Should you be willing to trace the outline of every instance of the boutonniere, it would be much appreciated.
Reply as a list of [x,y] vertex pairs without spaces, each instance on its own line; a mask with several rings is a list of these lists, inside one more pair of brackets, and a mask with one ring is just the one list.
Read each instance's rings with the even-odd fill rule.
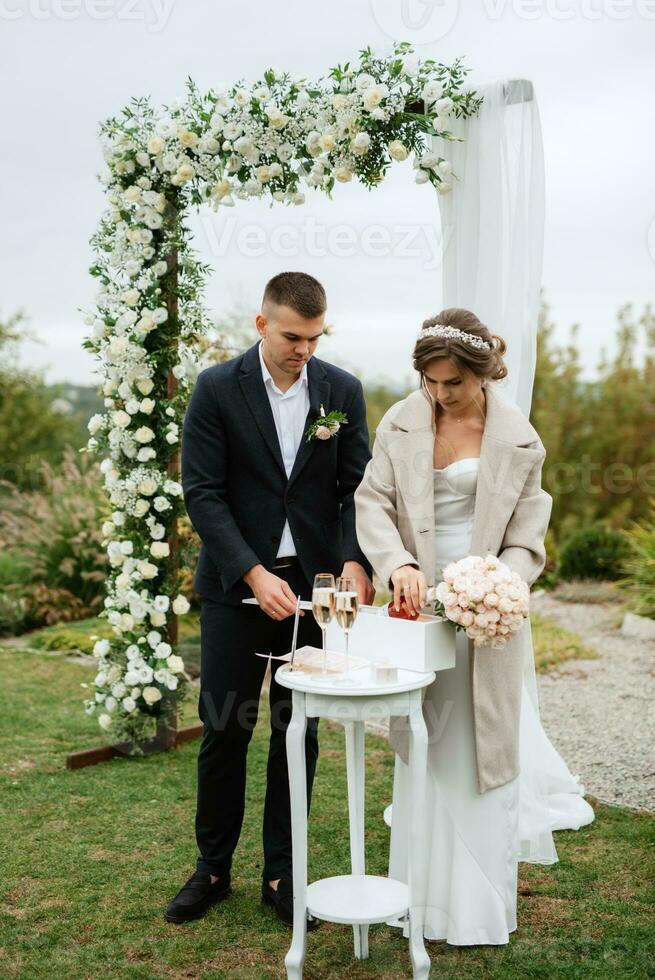
[[309,442],[314,439],[327,440],[337,434],[341,425],[349,423],[345,413],[338,411],[333,411],[326,415],[323,404],[320,407],[320,415],[309,427],[306,441]]

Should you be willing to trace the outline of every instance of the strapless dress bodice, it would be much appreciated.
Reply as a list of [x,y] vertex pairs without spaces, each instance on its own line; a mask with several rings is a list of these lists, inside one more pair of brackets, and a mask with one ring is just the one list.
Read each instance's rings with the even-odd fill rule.
[[473,517],[479,462],[479,457],[459,459],[442,469],[434,469],[434,491],[435,525],[436,529],[446,529],[455,524],[469,523]]

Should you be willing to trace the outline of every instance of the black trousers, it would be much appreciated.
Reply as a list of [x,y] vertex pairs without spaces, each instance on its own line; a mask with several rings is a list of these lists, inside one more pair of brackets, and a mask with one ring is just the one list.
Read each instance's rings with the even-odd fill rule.
[[[201,690],[198,709],[204,727],[198,762],[196,837],[200,854],[196,869],[219,875],[229,872],[242,827],[245,803],[247,751],[257,719],[259,700],[267,662],[254,653],[284,654],[291,649],[294,617],[279,621],[272,620],[255,605],[228,606],[203,598],[201,609]],[[291,692],[277,683],[274,675],[281,661],[272,661],[273,676],[269,692],[271,723],[263,822],[264,880],[272,880],[291,874],[292,860],[289,787],[285,737],[292,710]],[[308,719],[306,739],[307,793],[309,805],[318,752],[318,719]],[[310,612],[300,617],[297,645],[321,646],[321,632]],[[302,599],[311,599],[311,587],[298,566],[276,571]]]

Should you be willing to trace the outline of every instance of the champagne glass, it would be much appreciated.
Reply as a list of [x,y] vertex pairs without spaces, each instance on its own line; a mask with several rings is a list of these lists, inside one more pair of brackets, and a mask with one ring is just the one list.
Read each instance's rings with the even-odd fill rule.
[[335,598],[335,608],[337,622],[344,632],[345,638],[345,665],[344,674],[337,680],[342,683],[351,681],[345,677],[349,672],[349,635],[358,614],[359,604],[356,582],[354,578],[342,576],[337,579]]
[[314,617],[322,632],[323,666],[322,677],[326,678],[327,672],[326,630],[334,615],[335,609],[335,580],[333,575],[329,573],[318,573],[314,579],[312,598],[312,609]]

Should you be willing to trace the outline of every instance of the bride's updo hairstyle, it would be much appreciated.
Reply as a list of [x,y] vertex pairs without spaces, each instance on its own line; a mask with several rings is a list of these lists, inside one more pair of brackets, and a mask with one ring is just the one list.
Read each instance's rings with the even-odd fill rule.
[[450,359],[462,374],[474,375],[484,381],[504,379],[508,372],[503,357],[507,347],[503,338],[490,332],[473,312],[460,308],[451,308],[443,310],[435,316],[424,321],[422,325],[422,330],[434,327],[452,327],[479,340],[470,342],[466,339],[455,336],[421,336],[416,342],[413,353],[413,366],[420,375],[422,388],[425,394],[429,396],[424,374],[428,364],[436,358]]

